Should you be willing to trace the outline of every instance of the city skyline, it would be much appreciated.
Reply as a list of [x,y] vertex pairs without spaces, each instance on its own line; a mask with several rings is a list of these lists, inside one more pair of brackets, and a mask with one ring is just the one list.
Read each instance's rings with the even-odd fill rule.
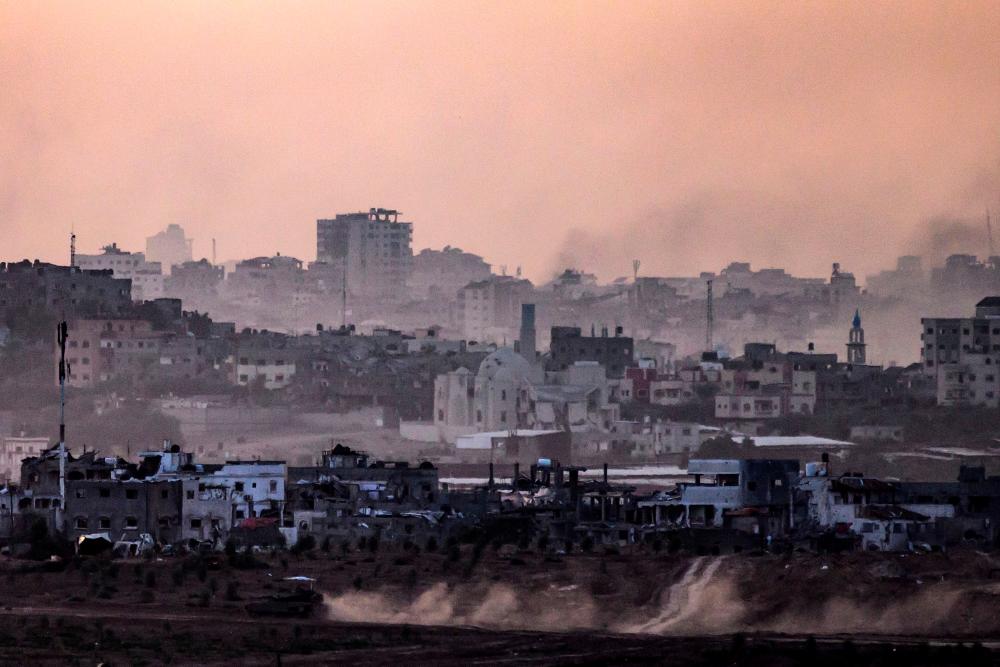
[[740,260],[820,277],[838,260],[861,277],[892,265],[896,255],[944,250],[986,253],[983,215],[1000,200],[1000,48],[994,36],[1000,9],[992,3],[965,4],[961,13],[935,2],[780,6],[761,12],[748,4],[636,4],[623,13],[608,5],[424,5],[408,8],[309,4],[235,9],[181,5],[79,7],[38,4],[0,6],[0,75],[11,93],[0,100],[0,137],[8,148],[0,159],[0,222],[9,255],[65,262],[67,233],[74,227],[85,250],[113,242],[139,251],[146,237],[175,222],[197,239],[196,256],[210,256],[210,238],[218,239],[220,260],[281,253],[312,260],[315,219],[372,206],[399,208],[414,224],[414,248],[457,246],[542,282],[565,265],[594,270],[604,281],[630,273],[631,258],[640,257],[647,275],[696,273]]

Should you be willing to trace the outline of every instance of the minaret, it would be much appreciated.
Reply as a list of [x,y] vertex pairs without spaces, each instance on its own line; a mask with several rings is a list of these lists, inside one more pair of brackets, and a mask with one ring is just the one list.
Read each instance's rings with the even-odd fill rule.
[[847,363],[852,364],[862,365],[866,364],[866,345],[864,341],[864,331],[861,325],[861,319],[859,310],[856,310],[849,335],[849,341],[847,345]]

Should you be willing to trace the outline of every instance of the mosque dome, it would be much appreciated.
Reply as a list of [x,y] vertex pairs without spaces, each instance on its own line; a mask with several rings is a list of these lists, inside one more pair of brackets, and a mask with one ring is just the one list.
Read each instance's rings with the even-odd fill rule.
[[478,371],[477,377],[492,380],[509,380],[518,381],[530,378],[532,370],[530,363],[522,356],[510,348],[501,348],[490,354],[482,361]]

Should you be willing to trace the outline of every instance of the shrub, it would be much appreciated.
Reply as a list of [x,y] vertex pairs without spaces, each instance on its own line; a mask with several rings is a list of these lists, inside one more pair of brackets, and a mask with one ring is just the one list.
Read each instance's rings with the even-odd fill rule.
[[238,593],[238,586],[236,581],[230,580],[227,584],[225,598],[228,601],[237,601],[241,599]]

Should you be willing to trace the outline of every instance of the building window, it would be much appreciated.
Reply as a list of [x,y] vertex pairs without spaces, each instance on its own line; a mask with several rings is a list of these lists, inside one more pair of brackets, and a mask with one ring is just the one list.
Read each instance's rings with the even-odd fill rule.
[[278,489],[278,484],[277,480],[270,480],[269,483],[269,493],[277,493]]
[[244,483],[242,482],[237,482],[234,484],[234,488],[236,492],[241,493],[244,491]]
[[77,517],[75,520],[75,528],[80,529],[87,529],[88,525],[88,519],[85,517]]
[[86,493],[85,489],[77,489],[75,492],[75,497],[78,499],[82,499],[86,497]]
[[186,493],[186,499],[190,500],[194,500],[195,494],[194,490],[187,490]]
[[200,529],[202,526],[202,519],[198,518],[190,518],[190,527],[193,529]]
[[99,496],[102,498],[109,498],[111,494],[110,493],[110,488],[106,487],[101,487],[99,490]]
[[100,517],[99,522],[99,527],[106,530],[111,528],[111,521],[109,517]]
[[161,489],[161,499],[167,499],[169,496],[169,492],[167,489],[163,489],[162,491]]
[[138,489],[126,489],[126,499],[133,500],[138,499]]
[[132,516],[125,517],[125,529],[134,529],[138,528],[138,521],[136,517]]

